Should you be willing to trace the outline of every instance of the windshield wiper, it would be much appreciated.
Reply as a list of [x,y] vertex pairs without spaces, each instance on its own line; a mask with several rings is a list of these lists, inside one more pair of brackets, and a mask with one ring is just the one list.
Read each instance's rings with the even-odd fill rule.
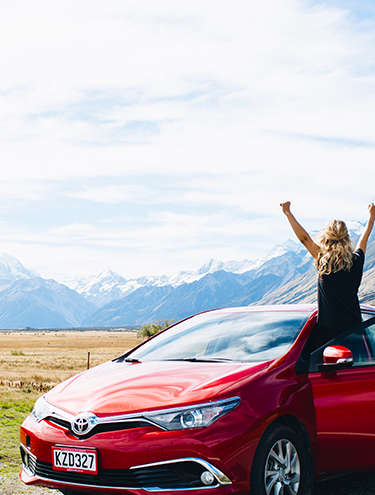
[[197,362],[233,362],[233,359],[217,357],[208,358],[200,357],[199,358],[193,357],[188,357],[186,358],[175,358],[165,359],[165,361],[176,361]]
[[136,363],[140,363],[141,361],[139,359],[135,358],[128,357],[124,359],[125,362]]

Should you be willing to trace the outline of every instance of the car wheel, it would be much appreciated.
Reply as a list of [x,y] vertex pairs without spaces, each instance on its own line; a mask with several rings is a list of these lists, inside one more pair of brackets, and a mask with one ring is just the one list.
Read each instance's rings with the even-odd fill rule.
[[260,441],[254,457],[251,473],[251,495],[311,495],[313,491],[311,487],[312,483],[310,459],[309,451],[294,430],[288,426],[279,424],[273,424],[266,431]]

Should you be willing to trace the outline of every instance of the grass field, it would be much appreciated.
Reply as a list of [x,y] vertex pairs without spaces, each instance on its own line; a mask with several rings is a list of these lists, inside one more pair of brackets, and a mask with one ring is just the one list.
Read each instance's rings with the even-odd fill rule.
[[94,331],[78,332],[74,331],[64,332],[14,332],[0,331],[0,495],[14,495],[24,493],[39,495],[58,493],[58,491],[28,487],[24,486],[18,479],[18,474],[21,468],[19,449],[19,427],[25,417],[29,414],[36,399],[41,395],[58,383],[86,369],[88,362],[88,353],[90,353],[90,368],[120,355],[125,351],[138,343],[136,332],[116,332]]
[[139,342],[135,332],[107,332],[103,331],[69,332],[8,332],[0,331],[0,383],[10,382],[15,385],[21,381],[25,384],[40,384],[40,386],[50,387],[87,368],[88,351],[90,353],[90,367],[114,358]]
[[[0,331],[0,495],[32,494],[37,495],[56,495],[61,492],[38,487],[25,487],[17,476],[21,468],[19,449],[19,427],[25,417],[29,414],[36,399],[53,386],[87,368],[88,353],[90,352],[90,367],[115,358],[139,342],[135,332],[98,332],[94,331],[80,332],[12,332]],[[375,473],[358,473],[316,484],[314,495],[375,495]]]

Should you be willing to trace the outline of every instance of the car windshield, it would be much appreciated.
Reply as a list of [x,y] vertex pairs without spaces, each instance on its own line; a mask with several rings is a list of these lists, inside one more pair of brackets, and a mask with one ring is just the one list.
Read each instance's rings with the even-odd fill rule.
[[198,315],[176,325],[150,340],[128,355],[127,360],[132,361],[146,361],[177,360],[218,362],[223,361],[257,362],[276,359],[285,353],[293,344],[307,319],[308,315],[304,312],[250,312],[234,313],[212,312]]

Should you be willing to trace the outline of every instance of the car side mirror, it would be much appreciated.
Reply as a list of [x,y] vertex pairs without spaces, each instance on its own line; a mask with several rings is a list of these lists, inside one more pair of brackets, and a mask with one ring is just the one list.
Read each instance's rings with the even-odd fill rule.
[[339,345],[333,345],[325,348],[323,352],[323,364],[319,366],[319,370],[324,372],[350,368],[353,364],[354,361],[352,352],[347,348]]

